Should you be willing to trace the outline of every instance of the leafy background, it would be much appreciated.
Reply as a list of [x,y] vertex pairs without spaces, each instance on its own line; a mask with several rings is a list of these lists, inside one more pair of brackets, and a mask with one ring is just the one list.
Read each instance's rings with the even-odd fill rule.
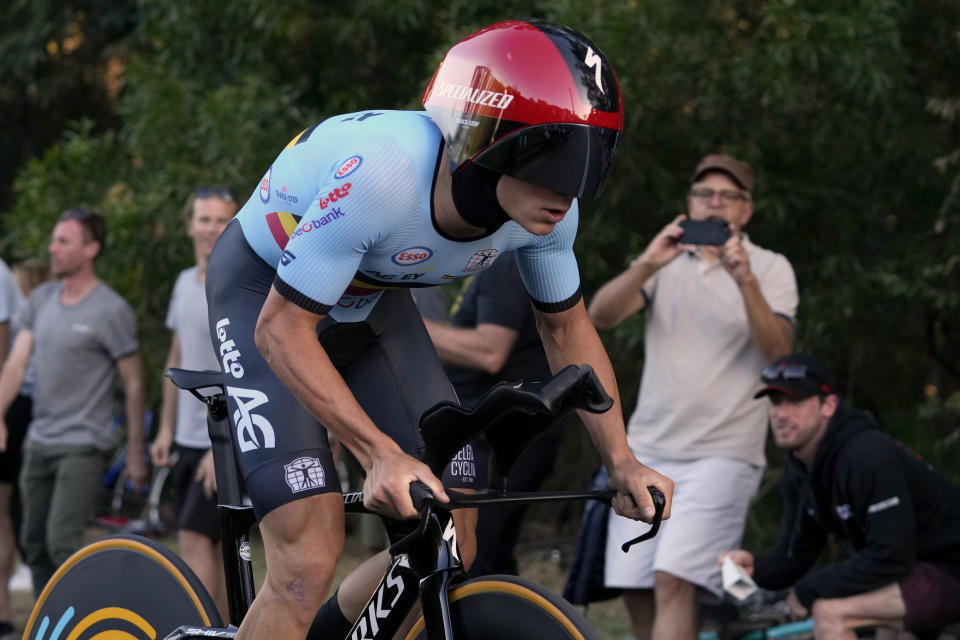
[[[848,400],[878,413],[887,428],[960,480],[956,463],[960,390],[960,254],[960,5],[953,0],[695,0],[679,3],[626,0],[487,1],[363,0],[356,2],[238,0],[203,4],[185,0],[7,0],[0,28],[0,253],[8,262],[43,254],[56,215],[67,206],[94,206],[107,216],[111,236],[97,271],[137,309],[151,401],[155,404],[168,336],[162,325],[174,275],[192,261],[179,210],[195,184],[228,184],[243,200],[285,143],[306,126],[333,114],[363,108],[417,108],[420,92],[448,45],[481,26],[510,17],[542,17],[574,26],[599,44],[618,72],[626,103],[626,130],[612,178],[602,201],[584,207],[577,249],[587,295],[623,268],[682,207],[690,171],[701,155],[718,149],[748,159],[757,172],[757,212],[748,229],[756,243],[787,255],[795,268],[802,297],[796,327],[798,345],[832,361]],[[641,317],[602,335],[616,365],[627,412],[632,409],[643,361]],[[582,434],[573,433],[558,464],[585,479],[595,461]],[[772,535],[775,490],[754,510],[748,535],[760,542]],[[774,485],[781,454],[772,450],[768,487]],[[576,512],[555,516],[575,526]]]

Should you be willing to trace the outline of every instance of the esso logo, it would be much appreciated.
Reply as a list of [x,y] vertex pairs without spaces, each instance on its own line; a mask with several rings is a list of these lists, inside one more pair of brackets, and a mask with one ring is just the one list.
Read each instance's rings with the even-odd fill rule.
[[403,250],[393,255],[391,259],[395,263],[402,266],[417,264],[428,260],[432,255],[432,250],[425,247],[412,247]]
[[362,156],[356,155],[349,158],[341,164],[339,168],[335,172],[334,177],[337,179],[343,179],[355,171],[362,163]]
[[261,181],[259,191],[260,198],[263,203],[267,203],[270,197],[270,180],[272,172],[272,166],[265,175]]

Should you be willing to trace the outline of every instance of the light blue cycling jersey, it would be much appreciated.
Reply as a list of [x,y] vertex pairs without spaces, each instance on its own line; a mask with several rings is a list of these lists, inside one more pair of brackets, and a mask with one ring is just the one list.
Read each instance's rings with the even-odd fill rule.
[[578,205],[576,199],[564,219],[547,236],[536,236],[511,220],[489,235],[467,240],[451,238],[438,229],[433,216],[433,190],[440,163],[442,136],[426,112],[394,111],[363,111],[336,116],[303,131],[281,152],[237,216],[247,241],[260,258],[277,269],[276,288],[286,297],[306,309],[344,322],[363,321],[386,288],[434,286],[469,276],[490,266],[503,252],[516,250],[520,274],[537,308],[558,312],[575,304],[580,296],[578,268],[572,247],[578,223]]

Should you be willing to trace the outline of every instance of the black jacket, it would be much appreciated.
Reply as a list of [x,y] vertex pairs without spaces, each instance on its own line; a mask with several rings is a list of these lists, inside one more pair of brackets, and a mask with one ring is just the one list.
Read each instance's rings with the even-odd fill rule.
[[[875,590],[904,578],[916,561],[936,562],[960,578],[960,491],[919,457],[879,430],[870,415],[840,405],[819,444],[811,472],[793,456],[789,455],[781,482],[783,513],[778,546],[755,557],[755,582],[766,589],[781,589],[793,586],[800,602],[809,609],[815,599],[844,597]],[[813,567],[830,533],[850,541],[855,552],[840,562]]]

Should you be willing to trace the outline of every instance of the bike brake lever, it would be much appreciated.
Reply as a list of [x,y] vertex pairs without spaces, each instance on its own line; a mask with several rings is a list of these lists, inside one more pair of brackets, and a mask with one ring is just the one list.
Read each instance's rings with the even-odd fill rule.
[[623,552],[627,553],[632,545],[651,539],[658,533],[662,521],[663,513],[665,506],[665,497],[660,490],[652,486],[647,486],[654,503],[655,513],[651,524],[651,528],[645,533],[638,537],[628,541],[622,544],[621,548]]
[[410,486],[410,493],[413,504],[419,513],[419,522],[418,527],[405,536],[390,547],[390,553],[395,554],[400,552],[414,540],[421,537],[425,534],[428,522],[432,513],[435,502],[434,496],[426,485],[418,481],[413,481]]

